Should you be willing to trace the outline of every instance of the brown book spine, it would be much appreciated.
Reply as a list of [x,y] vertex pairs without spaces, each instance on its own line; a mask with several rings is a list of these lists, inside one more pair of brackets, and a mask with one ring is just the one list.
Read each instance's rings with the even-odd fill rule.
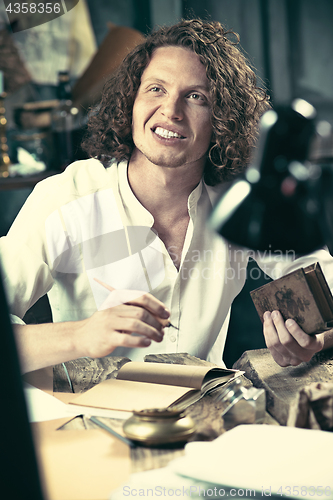
[[333,320],[333,298],[329,287],[324,275],[322,271],[319,263],[318,262],[304,269],[307,281],[315,299],[318,307],[325,321],[329,322]]

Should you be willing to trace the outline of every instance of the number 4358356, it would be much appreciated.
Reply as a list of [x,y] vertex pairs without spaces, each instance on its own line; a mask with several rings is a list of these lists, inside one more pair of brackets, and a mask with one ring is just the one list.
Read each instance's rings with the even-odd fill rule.
[[23,3],[14,2],[16,3],[9,3],[5,10],[9,13],[13,13],[17,14],[20,13],[24,14],[45,13],[54,13],[58,14],[61,13],[61,7],[60,3],[53,3],[49,2],[43,3],[44,2],[34,3],[21,2]]

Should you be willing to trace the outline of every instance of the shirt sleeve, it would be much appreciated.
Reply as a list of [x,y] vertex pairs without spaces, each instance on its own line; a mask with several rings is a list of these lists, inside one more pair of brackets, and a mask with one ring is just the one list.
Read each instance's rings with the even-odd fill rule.
[[52,288],[54,282],[50,266],[45,234],[45,219],[54,209],[57,181],[48,182],[42,181],[35,188],[25,203],[9,231],[7,236],[0,238],[0,261],[5,290],[10,312],[17,317],[22,319],[27,310],[42,296]]

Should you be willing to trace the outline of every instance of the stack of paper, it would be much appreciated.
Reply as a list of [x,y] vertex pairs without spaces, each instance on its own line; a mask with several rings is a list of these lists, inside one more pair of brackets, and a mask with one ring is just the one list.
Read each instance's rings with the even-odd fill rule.
[[166,468],[132,475],[124,485],[111,495],[110,500],[119,500],[126,496],[137,494],[148,496],[153,491],[155,496],[188,496],[195,498],[248,497],[263,498],[268,496],[328,500],[333,500],[333,472],[331,454],[333,447],[333,433],[321,431],[278,426],[258,425],[240,425],[211,442],[198,442],[188,443],[185,448],[185,456],[170,462]]

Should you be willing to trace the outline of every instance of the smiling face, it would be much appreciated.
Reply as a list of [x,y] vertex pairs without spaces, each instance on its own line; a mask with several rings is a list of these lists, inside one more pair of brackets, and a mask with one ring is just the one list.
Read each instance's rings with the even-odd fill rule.
[[206,160],[206,154],[209,148],[212,134],[209,85],[205,69],[197,54],[185,48],[172,46],[158,48],[154,51],[150,62],[142,74],[141,83],[134,104],[133,110],[132,133],[135,146],[133,154],[137,158],[142,156],[152,163],[164,167],[178,167],[184,165],[192,165],[203,171]]

